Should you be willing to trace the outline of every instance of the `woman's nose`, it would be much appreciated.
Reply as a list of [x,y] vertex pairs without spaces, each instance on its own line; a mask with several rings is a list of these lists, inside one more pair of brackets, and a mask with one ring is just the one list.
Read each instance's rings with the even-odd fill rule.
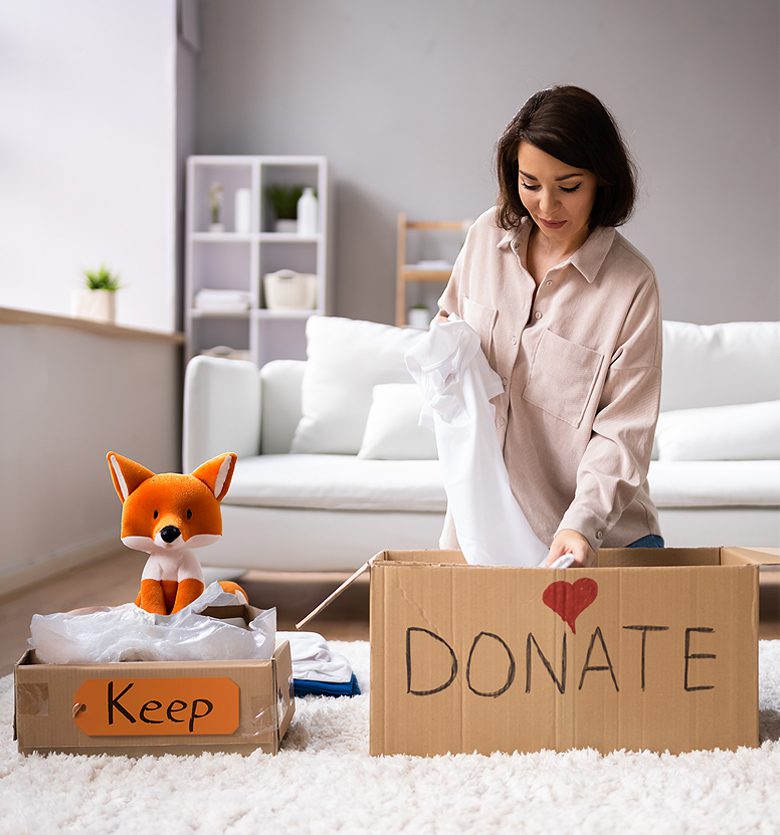
[[539,205],[540,211],[544,214],[552,213],[556,205],[556,198],[551,192],[543,191],[540,197],[540,201]]

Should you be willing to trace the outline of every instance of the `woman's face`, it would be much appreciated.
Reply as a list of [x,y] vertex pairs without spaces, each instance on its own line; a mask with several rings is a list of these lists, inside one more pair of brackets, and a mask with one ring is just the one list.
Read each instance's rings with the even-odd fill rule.
[[588,235],[588,222],[596,196],[597,180],[593,172],[569,166],[524,139],[518,147],[518,162],[519,166],[518,187],[520,199],[544,236],[557,249],[578,246]]

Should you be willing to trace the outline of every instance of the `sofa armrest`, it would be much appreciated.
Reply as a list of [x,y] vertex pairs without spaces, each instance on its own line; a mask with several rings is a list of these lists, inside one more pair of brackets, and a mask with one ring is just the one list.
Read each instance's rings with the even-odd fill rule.
[[183,415],[183,445],[182,456],[184,472],[190,472],[203,462],[223,452],[233,451],[239,456],[256,456],[260,453],[261,417],[261,386],[258,368],[251,362],[197,356],[189,362],[185,375]]

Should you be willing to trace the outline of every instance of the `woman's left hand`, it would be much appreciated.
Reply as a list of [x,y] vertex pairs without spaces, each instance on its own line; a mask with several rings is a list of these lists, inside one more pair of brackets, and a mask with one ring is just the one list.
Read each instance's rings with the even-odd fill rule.
[[596,560],[596,555],[586,538],[577,531],[566,529],[560,531],[553,541],[547,558],[544,564],[551,565],[557,558],[566,553],[572,553],[575,559],[575,564],[581,567],[593,565]]

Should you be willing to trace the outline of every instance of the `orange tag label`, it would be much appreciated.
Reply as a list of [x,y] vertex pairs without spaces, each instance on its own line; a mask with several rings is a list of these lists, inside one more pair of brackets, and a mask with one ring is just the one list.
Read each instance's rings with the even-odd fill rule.
[[73,716],[78,728],[89,736],[179,735],[183,736],[232,734],[239,725],[239,688],[231,678],[210,678],[190,678],[92,679],[83,683],[74,695]]

